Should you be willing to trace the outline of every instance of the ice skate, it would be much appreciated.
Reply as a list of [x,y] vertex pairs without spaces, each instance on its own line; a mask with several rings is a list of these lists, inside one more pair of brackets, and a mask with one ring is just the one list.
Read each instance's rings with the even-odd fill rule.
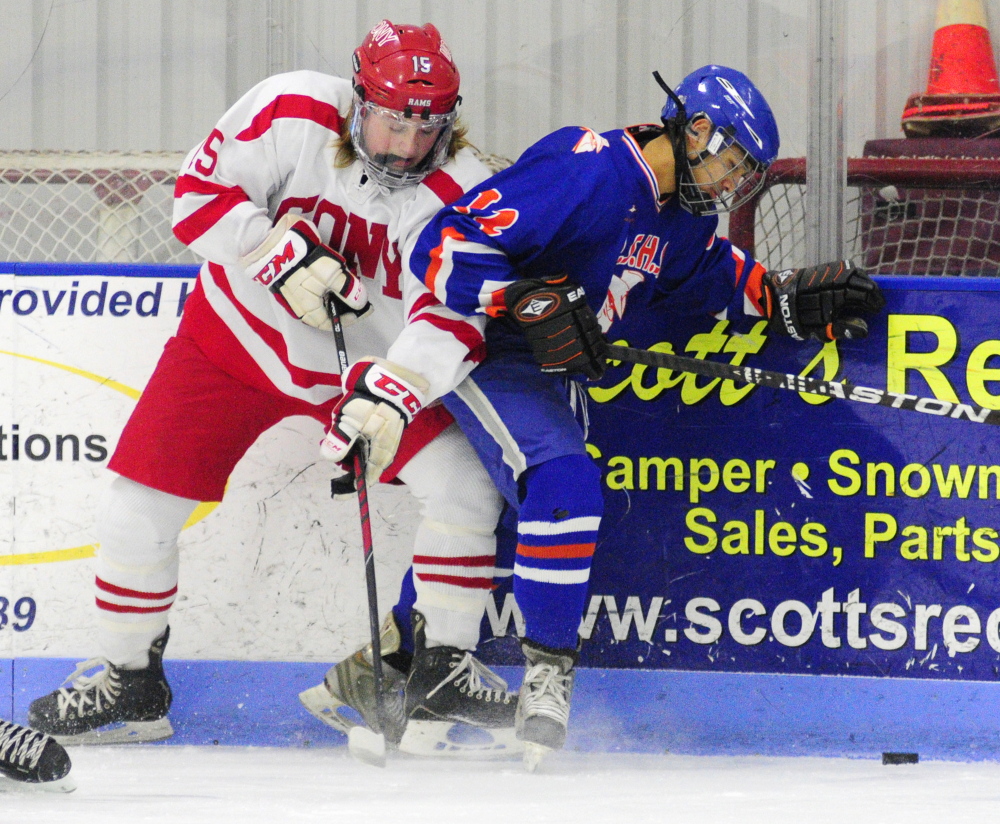
[[70,792],[75,789],[75,784],[69,776],[71,761],[65,749],[51,736],[11,722],[0,721],[0,791],[11,790],[41,790],[57,792]]
[[524,741],[524,766],[530,773],[535,771],[547,753],[562,748],[565,744],[577,653],[572,650],[554,650],[524,639],[521,649],[528,660],[517,709],[517,736]]
[[518,695],[508,691],[506,682],[467,651],[448,646],[426,647],[424,616],[414,611],[415,654],[405,692],[407,724],[398,748],[403,752],[416,755],[486,758],[501,758],[519,755],[524,747],[513,732]]
[[[169,628],[152,643],[149,652],[149,666],[140,670],[125,670],[100,657],[80,663],[64,685],[52,693],[32,702],[29,708],[29,725],[55,738],[62,744],[113,744],[155,741],[168,738],[174,733],[167,715],[173,696],[163,673],[163,652],[169,636]],[[85,674],[98,667],[102,668],[92,676]]]
[[[312,715],[337,730],[347,734],[353,727],[364,725],[372,729],[378,729],[372,659],[372,647],[370,643],[327,671],[323,683],[299,693],[299,700]],[[386,707],[390,720],[395,719],[395,726],[402,728],[402,694],[410,664],[410,654],[401,648],[401,635],[394,616],[391,611],[383,623],[380,634]],[[389,735],[391,742],[398,738],[398,731],[395,736]]]

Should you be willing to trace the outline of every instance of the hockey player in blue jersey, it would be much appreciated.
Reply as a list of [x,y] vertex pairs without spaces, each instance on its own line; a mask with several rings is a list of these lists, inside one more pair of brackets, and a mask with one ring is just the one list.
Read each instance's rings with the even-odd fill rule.
[[[517,162],[445,208],[427,225],[410,259],[411,268],[442,304],[464,316],[487,315],[486,359],[444,399],[510,504],[519,510],[514,592],[526,624],[522,647],[527,663],[517,713],[518,735],[526,742],[525,765],[532,770],[546,752],[565,743],[578,643],[578,633],[603,506],[600,472],[585,450],[585,400],[581,380],[601,378],[606,364],[604,335],[631,303],[644,311],[768,317],[773,333],[821,340],[864,336],[868,329],[859,315],[879,310],[883,302],[875,282],[848,262],[772,274],[716,233],[719,212],[730,211],[758,191],[779,147],[778,129],[766,100],[744,74],[722,66],[706,66],[685,78],[673,92],[656,76],[668,95],[659,124],[598,133],[586,128],[564,127],[530,147]],[[445,354],[427,353],[428,364]]]

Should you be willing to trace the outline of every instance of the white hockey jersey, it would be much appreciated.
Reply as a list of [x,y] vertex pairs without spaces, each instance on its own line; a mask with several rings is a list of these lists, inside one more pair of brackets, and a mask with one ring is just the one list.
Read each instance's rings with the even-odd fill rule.
[[[180,333],[191,337],[218,367],[256,387],[320,405],[341,393],[333,334],[312,328],[290,314],[238,261],[261,244],[277,219],[291,211],[314,221],[326,243],[342,253],[354,271],[362,276],[375,312],[345,329],[350,361],[365,355],[384,356],[426,377],[430,383],[429,401],[455,386],[483,356],[483,318],[464,318],[443,306],[410,272],[406,261],[421,229],[440,208],[489,176],[489,170],[467,148],[416,186],[386,191],[366,176],[360,160],[345,168],[335,168],[336,140],[352,105],[351,82],[307,70],[273,76],[254,87],[226,112],[204,142],[188,153],[176,185],[173,218],[174,235],[206,260],[185,307]],[[414,359],[415,350],[439,354],[439,362]]]

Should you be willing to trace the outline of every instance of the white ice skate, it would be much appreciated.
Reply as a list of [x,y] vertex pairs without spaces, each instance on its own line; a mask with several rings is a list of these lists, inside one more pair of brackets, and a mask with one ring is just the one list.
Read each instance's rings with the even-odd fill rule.
[[566,737],[577,655],[574,650],[552,650],[525,639],[521,645],[528,664],[520,691],[520,697],[517,709],[517,734],[525,743],[523,762],[526,771],[535,772],[549,751],[563,748]]

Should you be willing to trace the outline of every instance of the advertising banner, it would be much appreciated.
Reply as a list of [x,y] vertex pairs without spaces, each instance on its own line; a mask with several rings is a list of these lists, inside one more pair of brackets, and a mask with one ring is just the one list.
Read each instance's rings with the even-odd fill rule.
[[1000,661],[1000,454],[997,428],[980,422],[985,409],[1000,409],[1000,283],[978,279],[882,278],[887,310],[870,321],[869,339],[825,345],[765,335],[763,322],[739,326],[713,319],[693,322],[637,313],[612,332],[616,340],[682,355],[851,383],[919,398],[920,413],[858,402],[754,386],[625,364],[615,368],[590,392],[591,450],[605,477],[606,508],[583,625],[585,665],[609,667],[889,676],[996,680]]
[[[976,408],[1000,408],[1000,284],[983,280],[882,278],[887,306],[866,340],[824,345],[767,336],[762,325],[631,312],[613,330],[612,340],[678,354],[858,384],[923,399],[919,413],[622,364],[589,389],[590,449],[603,474],[607,502],[582,629],[584,667],[768,673],[836,674],[996,680],[1000,661],[1000,516],[1000,470],[996,427],[978,422]],[[34,265],[0,272],[0,506],[6,514],[0,533],[0,656],[91,656],[93,523],[116,440],[194,283],[194,268]],[[255,443],[230,480],[223,504],[199,507],[181,538],[181,592],[173,610],[170,658],[335,661],[366,639],[367,623],[356,504],[329,500],[329,468],[317,459],[318,423],[297,417],[280,425]],[[382,609],[392,603],[410,555],[418,510],[404,488],[379,486],[372,495]],[[500,588],[486,615],[486,630],[508,641],[481,646],[488,661],[519,663],[512,639],[520,618],[510,593]]]
[[[95,265],[6,264],[0,276],[0,511],[0,659],[28,656],[88,658],[96,654],[92,558],[97,548],[94,526],[102,492],[114,476],[105,469],[124,425],[157,362],[164,343],[176,330],[184,300],[195,284],[196,267]],[[367,614],[357,503],[330,500],[330,466],[317,458],[322,426],[311,419],[296,417],[283,422],[258,439],[231,477],[223,503],[199,506],[180,536],[180,592],[171,614],[170,657],[257,660],[339,660],[367,637]],[[379,487],[371,497],[383,603],[392,604],[411,555],[417,507],[403,487]]]

